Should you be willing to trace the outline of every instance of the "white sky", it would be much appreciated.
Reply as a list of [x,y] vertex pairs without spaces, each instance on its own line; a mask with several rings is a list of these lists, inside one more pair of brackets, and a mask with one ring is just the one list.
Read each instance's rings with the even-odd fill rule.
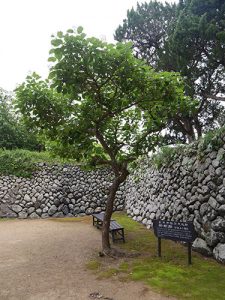
[[[115,30],[122,21],[126,17],[126,13],[132,6],[136,7],[137,0],[54,0],[0,0],[0,76],[0,87],[6,90],[11,91],[20,83],[24,81],[28,73],[34,71],[44,77],[48,75],[48,54],[50,47],[51,35],[59,31],[65,31],[70,28],[81,26],[85,27],[83,31],[89,35],[99,37],[105,36],[108,42],[113,41],[113,35]],[[176,2],[176,0],[167,0],[167,2]],[[143,0],[139,0],[139,3],[146,2]]]

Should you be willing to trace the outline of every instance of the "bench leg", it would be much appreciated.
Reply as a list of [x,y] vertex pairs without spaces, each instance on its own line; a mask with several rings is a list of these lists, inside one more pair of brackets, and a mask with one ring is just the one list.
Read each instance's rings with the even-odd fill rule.
[[124,228],[123,230],[122,228],[122,235],[123,243],[125,243]]
[[115,241],[115,231],[111,231],[112,238],[113,244]]
[[[112,237],[112,240],[113,242],[121,240],[125,243],[124,229],[120,229],[118,230],[113,230],[110,232]],[[118,235],[119,235],[119,237],[115,237]]]

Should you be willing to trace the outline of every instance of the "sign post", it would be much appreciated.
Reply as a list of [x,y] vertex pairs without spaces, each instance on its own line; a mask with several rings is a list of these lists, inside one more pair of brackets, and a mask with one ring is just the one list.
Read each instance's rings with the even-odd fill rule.
[[189,222],[179,222],[160,220],[153,220],[153,224],[154,232],[156,236],[158,239],[158,256],[161,257],[161,239],[170,239],[176,241],[182,241],[187,243],[188,245],[188,265],[192,264],[191,251],[192,243],[195,239],[197,237],[196,233],[194,229],[193,223]]

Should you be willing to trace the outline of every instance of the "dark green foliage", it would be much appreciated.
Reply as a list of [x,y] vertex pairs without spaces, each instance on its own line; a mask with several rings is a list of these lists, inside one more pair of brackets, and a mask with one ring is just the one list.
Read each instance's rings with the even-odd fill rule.
[[183,142],[188,139],[190,141],[202,135],[202,133],[217,127],[219,122],[224,122],[225,111],[223,106],[217,101],[225,98],[219,97],[220,93],[224,94],[225,64],[225,2],[222,0],[190,0],[182,1],[178,4],[164,4],[154,1],[137,5],[137,9],[128,11],[126,20],[124,20],[123,25],[118,27],[115,36],[117,40],[133,41],[134,45],[134,52],[140,58],[147,60],[149,64],[154,66],[157,70],[172,71],[180,72],[184,77],[186,94],[197,100],[198,104],[194,110],[180,113],[171,119],[169,126],[170,135],[173,137],[171,141],[177,140]]
[[120,165],[134,160],[140,155],[154,148],[160,141],[160,131],[167,126],[168,118],[180,111],[187,111],[194,106],[189,100],[183,96],[183,85],[178,74],[166,72],[158,73],[141,61],[133,57],[130,44],[119,43],[115,45],[105,43],[95,38],[86,38],[80,27],[78,32],[59,33],[52,40],[52,48],[50,52],[50,60],[54,62],[50,72],[48,81],[44,81],[36,74],[27,77],[26,82],[16,89],[17,105],[23,115],[25,122],[42,132],[53,141],[49,146],[62,156],[70,156],[81,161],[85,160],[94,164],[103,163]]
[[48,165],[57,164],[61,165],[66,163],[73,164],[75,163],[74,160],[66,159],[62,159],[57,156],[53,156],[48,152],[38,152],[20,149],[12,150],[0,150],[0,175],[14,175],[20,177],[31,177],[34,171],[38,170],[38,163],[47,163]]
[[31,177],[32,174],[36,169],[35,165],[32,160],[31,156],[27,155],[27,152],[25,151],[13,150],[15,151],[4,150],[0,150],[0,175],[14,175],[20,177]]
[[16,113],[13,108],[12,101],[12,97],[13,96],[1,89],[0,90],[0,148],[10,149],[21,148],[33,150],[38,150],[41,148],[41,144],[38,142],[36,137],[32,130],[29,130],[24,126]]

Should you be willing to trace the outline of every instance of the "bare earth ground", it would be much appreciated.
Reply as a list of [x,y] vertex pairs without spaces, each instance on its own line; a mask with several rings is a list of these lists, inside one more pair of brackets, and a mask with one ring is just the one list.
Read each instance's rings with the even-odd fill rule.
[[112,298],[114,300],[151,300],[149,299],[159,300],[168,299],[168,298],[155,293],[142,284],[135,282],[120,282],[116,280],[109,279],[105,280],[98,280],[95,275],[85,268],[85,264],[96,254],[100,247],[101,243],[101,233],[91,225],[91,218],[87,220],[90,222],[63,222],[51,220],[12,220],[0,222],[0,300],[10,299],[33,300],[52,300],[61,299],[88,300],[91,293],[98,293],[104,296],[102,299]]

